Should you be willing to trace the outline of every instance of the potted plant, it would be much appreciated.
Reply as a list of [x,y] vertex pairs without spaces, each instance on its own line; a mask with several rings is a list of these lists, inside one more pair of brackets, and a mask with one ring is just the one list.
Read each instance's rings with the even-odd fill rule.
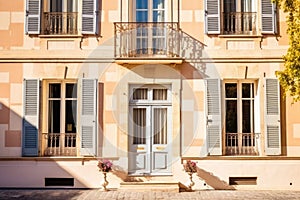
[[107,173],[111,171],[112,171],[112,167],[113,165],[111,161],[107,160],[99,160],[98,163],[98,165],[97,165],[99,169],[99,171],[101,171],[103,173],[104,177],[104,183],[102,185],[104,189],[104,191],[108,191],[107,188],[106,188],[109,182],[107,180]]
[[193,182],[192,177],[193,173],[196,173],[197,171],[197,167],[196,162],[190,161],[192,160],[187,160],[186,163],[183,164],[183,165],[185,172],[187,172],[189,174],[190,178],[190,183],[188,187],[190,188],[188,189],[192,189],[192,185],[193,187],[195,183]]

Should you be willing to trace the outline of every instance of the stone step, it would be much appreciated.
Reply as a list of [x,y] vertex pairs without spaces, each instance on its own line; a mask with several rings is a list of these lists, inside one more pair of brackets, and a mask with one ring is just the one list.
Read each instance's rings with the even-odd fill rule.
[[174,192],[178,193],[178,192],[182,191],[181,188],[188,189],[188,188],[179,182],[165,182],[167,181],[159,182],[155,181],[150,181],[148,182],[124,182],[120,183],[120,187],[119,190],[128,191],[140,191],[138,192],[145,191],[150,191],[169,192]]

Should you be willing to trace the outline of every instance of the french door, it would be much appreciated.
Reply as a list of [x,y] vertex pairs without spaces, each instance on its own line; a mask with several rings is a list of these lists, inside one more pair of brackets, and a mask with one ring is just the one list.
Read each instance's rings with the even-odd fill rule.
[[171,151],[169,143],[171,139],[170,130],[170,106],[132,106],[130,112],[131,117],[132,115],[131,131],[132,135],[130,138],[130,158],[129,169],[130,173],[139,174],[146,174],[167,173],[171,171],[169,165],[171,162]]
[[166,46],[166,42],[165,37],[166,33],[166,29],[164,24],[166,17],[166,0],[135,0],[135,22],[137,22],[136,35],[136,54],[154,54],[165,53],[164,51]]

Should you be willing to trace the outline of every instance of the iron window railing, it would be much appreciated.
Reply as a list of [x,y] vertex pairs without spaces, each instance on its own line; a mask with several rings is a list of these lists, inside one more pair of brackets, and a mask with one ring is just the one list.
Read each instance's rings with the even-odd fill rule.
[[43,20],[44,18],[43,34],[48,35],[65,35],[63,34],[72,35],[76,35],[78,32],[78,13],[76,12],[46,12],[45,11]]
[[256,18],[257,20],[256,12],[226,12],[224,13],[223,14],[223,34],[243,34],[247,35],[256,34]]

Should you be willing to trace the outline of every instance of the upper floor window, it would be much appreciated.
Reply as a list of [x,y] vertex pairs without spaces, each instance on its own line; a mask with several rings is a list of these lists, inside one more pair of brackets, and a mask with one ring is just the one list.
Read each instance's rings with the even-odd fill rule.
[[26,3],[26,34],[32,34],[55,35],[78,35],[79,33],[84,34],[97,34],[98,30],[98,0],[84,0],[80,1],[76,0],[27,0]]
[[46,35],[59,34],[77,34],[78,32],[78,0],[45,0],[44,3],[43,14],[43,18],[44,22],[42,25],[42,33]]
[[[206,0],[205,7],[205,12],[206,34],[222,34],[245,35],[254,35],[258,34],[258,29],[263,34],[276,34],[277,30],[276,23],[277,16],[276,15],[276,5],[269,0],[261,0],[259,6],[258,1],[254,0]],[[260,6],[261,13],[257,13],[257,7]],[[260,23],[261,27],[257,27]]]

